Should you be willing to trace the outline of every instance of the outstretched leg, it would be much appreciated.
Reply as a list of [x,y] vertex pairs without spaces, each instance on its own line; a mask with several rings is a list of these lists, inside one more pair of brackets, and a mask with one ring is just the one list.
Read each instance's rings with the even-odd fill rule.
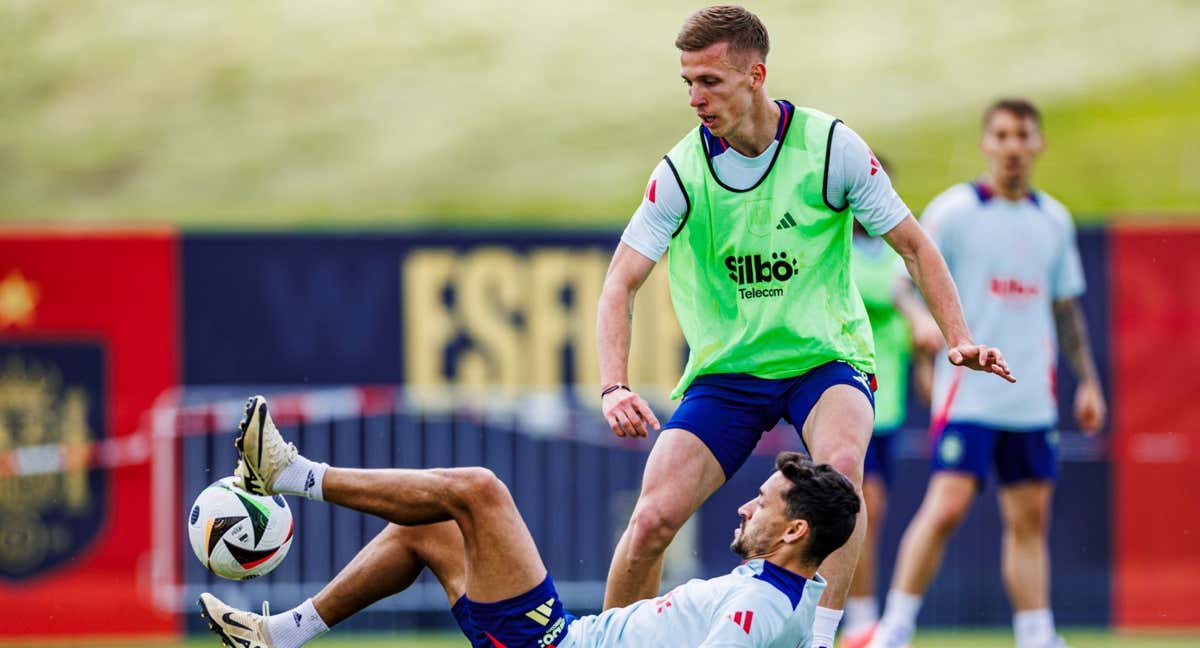
[[237,442],[241,460],[235,474],[241,477],[247,489],[303,495],[374,515],[395,524],[406,526],[454,522],[462,532],[467,560],[466,595],[475,602],[494,602],[524,594],[546,580],[547,572],[529,532],[506,486],[486,468],[415,469],[352,469],[328,467],[299,456],[294,446],[284,441],[269,416],[265,399],[260,396],[250,398]]

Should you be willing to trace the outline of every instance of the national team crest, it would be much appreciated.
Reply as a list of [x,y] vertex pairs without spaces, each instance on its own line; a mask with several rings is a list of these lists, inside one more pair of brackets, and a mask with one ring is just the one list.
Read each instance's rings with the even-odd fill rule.
[[96,538],[104,520],[106,505],[105,472],[88,468],[92,445],[106,437],[105,351],[97,344],[77,343],[27,343],[0,340],[0,578],[23,580],[38,576],[72,559]]
[[743,202],[738,210],[741,221],[753,235],[761,237],[770,236],[777,228],[779,217],[773,215],[771,210],[773,202],[770,198],[755,200],[747,200]]

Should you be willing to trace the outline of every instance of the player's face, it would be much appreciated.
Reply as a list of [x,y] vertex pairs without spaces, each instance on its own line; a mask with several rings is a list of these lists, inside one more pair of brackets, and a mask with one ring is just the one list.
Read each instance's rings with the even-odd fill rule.
[[981,149],[989,161],[992,177],[998,182],[1007,186],[1021,185],[1027,182],[1032,171],[1034,161],[1041,152],[1044,144],[1040,130],[1032,117],[1020,117],[1006,110],[997,110],[990,116],[981,141]]
[[698,51],[681,53],[681,75],[688,88],[690,105],[705,126],[717,137],[726,137],[737,131],[750,110],[754,91],[761,86],[761,77],[766,68],[749,55],[731,55],[728,43],[720,42]]
[[786,503],[783,497],[790,483],[780,472],[775,472],[760,488],[757,496],[737,509],[742,524],[735,530],[731,550],[743,559],[750,559],[767,555],[782,543],[781,537],[789,523],[786,514]]

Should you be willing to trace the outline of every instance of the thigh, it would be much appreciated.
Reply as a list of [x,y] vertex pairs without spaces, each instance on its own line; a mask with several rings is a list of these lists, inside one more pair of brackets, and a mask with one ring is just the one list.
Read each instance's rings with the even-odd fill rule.
[[861,481],[863,463],[872,432],[873,422],[873,411],[870,400],[858,389],[844,384],[836,384],[825,389],[808,414],[802,428],[802,438],[813,460],[818,463],[829,463],[857,483]]
[[785,416],[801,433],[801,437],[814,461],[827,463],[835,450],[850,448],[855,452],[860,463],[864,457],[874,424],[874,396],[872,388],[872,377],[859,371],[849,364],[838,361],[825,364],[798,378],[786,394]]
[[679,429],[667,429],[662,432],[652,449],[647,461],[639,498],[638,506],[653,506],[658,513],[675,526],[682,525],[709,496],[725,482],[725,472],[704,441],[690,431]]
[[1026,431],[1000,431],[995,453],[995,459],[1000,485],[1014,484],[1027,481],[1036,482],[1051,482],[1057,479],[1058,469],[1058,432],[1051,429],[1038,429]]
[[946,472],[966,474],[974,478],[980,490],[986,484],[996,446],[998,431],[992,427],[967,423],[950,422],[944,425],[934,436],[931,460],[931,471],[935,474]]
[[[708,454],[715,459],[723,474],[722,483],[734,474],[744,464],[765,431],[778,423],[781,412],[769,390],[774,387],[773,382],[746,376],[703,376],[689,387],[680,404],[663,429],[688,432],[705,446]],[[652,450],[651,461],[663,445],[665,430]],[[663,449],[675,449],[671,444]]]

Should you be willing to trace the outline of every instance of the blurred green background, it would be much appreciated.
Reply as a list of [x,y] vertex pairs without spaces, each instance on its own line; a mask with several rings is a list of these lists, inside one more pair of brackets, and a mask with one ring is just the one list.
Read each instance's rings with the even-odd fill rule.
[[[395,2],[204,2],[11,0],[0,7],[0,222],[173,223],[189,227],[507,225],[619,227],[635,208],[653,165],[694,122],[671,43],[683,18],[701,3],[616,1],[601,3]],[[751,2],[772,32],[768,85],[771,94],[840,115],[893,163],[902,195],[918,211],[940,190],[983,170],[976,146],[980,110],[990,100],[1004,94],[1025,94],[1044,106],[1049,148],[1035,180],[1085,219],[1123,211],[1178,217],[1200,206],[1200,1],[1164,0],[1122,3],[1055,2],[953,3],[916,0],[891,3]]]

